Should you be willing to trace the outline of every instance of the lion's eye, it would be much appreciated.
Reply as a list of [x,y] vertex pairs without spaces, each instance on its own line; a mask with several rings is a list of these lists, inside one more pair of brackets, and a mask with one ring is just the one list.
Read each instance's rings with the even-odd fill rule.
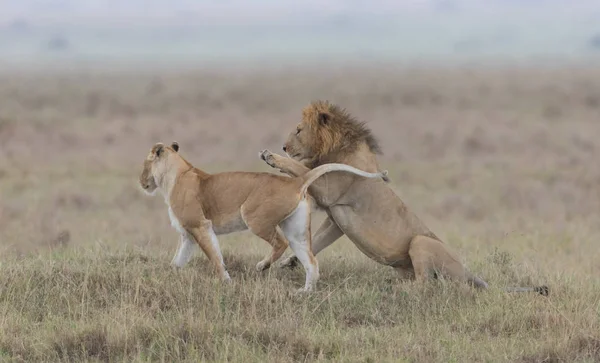
[[301,129],[297,129],[296,135],[298,135],[301,131]]

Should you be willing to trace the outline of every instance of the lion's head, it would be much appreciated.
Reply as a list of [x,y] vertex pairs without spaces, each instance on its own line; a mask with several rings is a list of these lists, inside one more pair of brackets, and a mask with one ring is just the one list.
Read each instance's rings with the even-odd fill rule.
[[371,152],[378,154],[383,154],[377,140],[363,122],[359,122],[344,109],[327,101],[314,101],[303,109],[302,121],[298,124],[295,130],[290,133],[283,147],[284,151],[292,158],[308,166],[312,166],[324,157],[333,153],[350,153],[356,150],[361,143],[366,143]]
[[139,183],[144,192],[151,195],[155,193],[163,178],[169,169],[170,161],[169,159],[178,152],[179,146],[177,142],[173,142],[170,147],[159,142],[154,145],[147,156],[143,163],[143,169],[139,178]]

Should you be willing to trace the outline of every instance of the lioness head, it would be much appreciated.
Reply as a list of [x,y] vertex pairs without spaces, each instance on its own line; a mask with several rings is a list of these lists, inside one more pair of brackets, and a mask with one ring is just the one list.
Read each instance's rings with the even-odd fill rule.
[[358,121],[343,109],[327,101],[314,101],[303,109],[302,120],[290,134],[284,144],[283,149],[290,157],[309,166],[328,154],[339,152],[349,153],[355,150],[363,141],[373,153],[382,154],[378,142],[369,129],[365,127],[364,123]]
[[173,142],[170,147],[159,142],[154,145],[147,156],[143,163],[143,169],[139,178],[139,183],[144,192],[151,195],[155,193],[163,177],[168,170],[169,160],[170,157],[178,152],[179,146],[177,142]]

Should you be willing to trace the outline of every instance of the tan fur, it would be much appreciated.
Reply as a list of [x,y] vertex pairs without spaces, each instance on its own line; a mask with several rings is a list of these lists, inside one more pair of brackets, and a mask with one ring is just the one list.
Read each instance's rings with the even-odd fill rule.
[[179,145],[175,142],[169,147],[161,143],[155,144],[144,161],[139,183],[145,192],[151,194],[159,189],[168,206],[172,224],[181,234],[179,249],[171,264],[182,267],[190,260],[193,242],[198,244],[224,280],[230,280],[225,268],[216,235],[248,229],[272,245],[272,252],[256,265],[258,270],[266,269],[281,256],[288,244],[300,258],[307,272],[304,290],[311,290],[318,279],[318,265],[310,247],[310,207],[306,192],[309,185],[323,174],[336,171],[371,178],[384,177],[385,173],[366,173],[346,165],[328,164],[296,178],[290,178],[269,173],[233,172],[210,174],[194,167],[178,153]]
[[[421,221],[383,181],[374,179],[360,179],[351,174],[331,173],[322,177],[310,186],[309,192],[319,206],[329,215],[313,237],[312,248],[315,256],[345,233],[363,253],[377,262],[394,267],[405,276],[410,276],[422,281],[429,277],[444,277],[466,282],[481,288],[487,288],[487,283],[470,273],[459,260],[458,256],[432,232]],[[302,120],[290,134],[284,145],[284,150],[290,157],[284,157],[267,151],[263,154],[266,163],[293,177],[303,175],[312,169],[326,163],[344,163],[369,172],[378,172],[379,166],[376,155],[382,153],[378,142],[369,130],[343,109],[327,101],[314,101],[302,110]],[[283,265],[292,266],[296,264],[295,255],[284,261]],[[522,288],[532,292],[536,288]]]

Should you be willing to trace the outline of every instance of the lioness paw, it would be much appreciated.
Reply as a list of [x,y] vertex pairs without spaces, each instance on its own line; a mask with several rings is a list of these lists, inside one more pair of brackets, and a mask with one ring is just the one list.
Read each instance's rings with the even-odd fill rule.
[[307,294],[309,294],[314,291],[312,287],[302,287],[304,288],[300,288],[295,291],[295,295],[300,296]]
[[256,266],[256,270],[259,272],[263,271],[269,268],[270,266],[270,262],[268,261],[260,261]]
[[296,256],[292,256],[287,258],[280,263],[280,268],[293,268],[297,266],[299,262],[298,258]]

